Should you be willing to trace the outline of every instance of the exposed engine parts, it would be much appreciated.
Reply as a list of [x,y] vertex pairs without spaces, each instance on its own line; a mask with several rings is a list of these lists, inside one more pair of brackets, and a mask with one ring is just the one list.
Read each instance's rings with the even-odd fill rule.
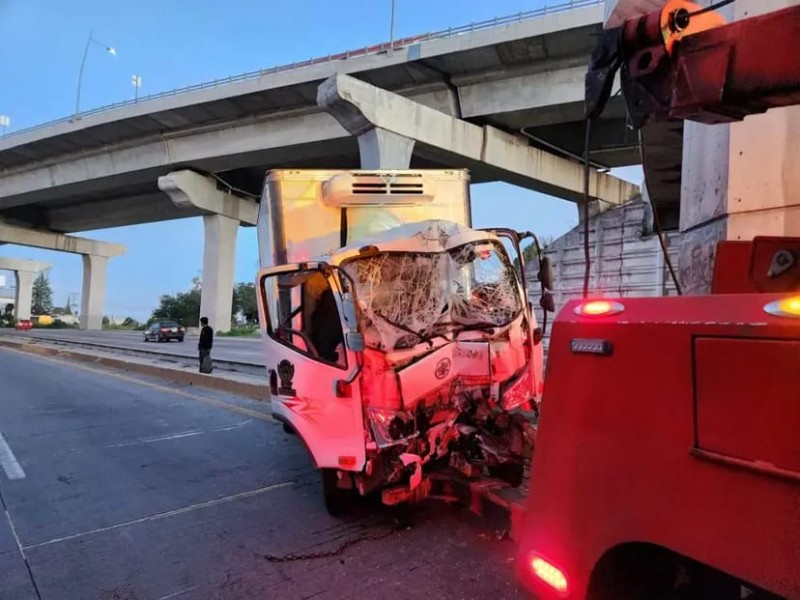
[[[509,413],[493,404],[484,390],[458,391],[446,401],[432,406],[420,402],[414,412],[397,412],[386,421],[386,411],[372,411],[368,417],[367,429],[375,434],[375,449],[368,460],[370,465],[363,477],[356,474],[357,486],[363,494],[382,484],[406,489],[411,495],[422,480],[422,471],[426,468],[452,468],[468,478],[476,478],[488,475],[504,480],[513,486],[520,485],[524,460],[534,448],[535,429],[523,413]],[[390,492],[396,498],[399,491],[395,489]]]

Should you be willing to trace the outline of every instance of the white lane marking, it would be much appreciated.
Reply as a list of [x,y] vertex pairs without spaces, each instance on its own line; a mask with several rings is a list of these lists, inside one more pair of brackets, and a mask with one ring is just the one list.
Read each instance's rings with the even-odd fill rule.
[[35,580],[33,576],[27,556],[22,545],[19,537],[10,514],[5,504],[0,496],[0,504],[2,504],[6,518],[19,552],[23,560],[34,591],[38,600],[41,600],[41,595]]
[[294,481],[288,481],[240,493],[162,513],[88,531],[53,539],[24,547],[24,550],[28,550],[92,535],[142,523],[154,521],[227,503],[236,500],[260,495],[273,490],[293,485]]
[[124,447],[129,446],[148,443],[177,439],[199,435],[206,432],[199,430],[189,430],[189,431],[172,434],[142,438],[116,444],[107,445],[106,448]]
[[26,475],[24,470],[17,460],[2,434],[0,434],[0,464],[5,472],[8,479],[15,480],[24,479]]
[[159,436],[147,437],[115,444],[107,445],[106,448],[124,447],[129,446],[177,439],[199,435],[206,433],[228,431],[238,429],[252,422],[252,418],[233,425],[217,427],[204,430],[189,430],[173,434],[167,434]]
[[182,589],[170,594],[161,597],[159,600],[167,600],[197,589],[198,586],[194,586]]

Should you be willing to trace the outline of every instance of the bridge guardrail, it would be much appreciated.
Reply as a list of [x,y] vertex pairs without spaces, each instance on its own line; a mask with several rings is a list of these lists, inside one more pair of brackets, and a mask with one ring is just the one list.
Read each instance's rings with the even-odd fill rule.
[[106,105],[61,118],[7,133],[0,138],[4,140],[62,123],[77,121],[85,117],[107,112],[128,106],[205,89],[214,88],[233,83],[256,79],[263,76],[285,71],[293,70],[346,59],[377,54],[401,48],[416,43],[467,34],[492,28],[529,20],[571,10],[604,4],[604,0],[571,0],[559,4],[521,12],[516,14],[472,23],[462,26],[449,28],[434,32],[402,38],[396,40],[329,55],[253,71],[147,95],[132,99]]

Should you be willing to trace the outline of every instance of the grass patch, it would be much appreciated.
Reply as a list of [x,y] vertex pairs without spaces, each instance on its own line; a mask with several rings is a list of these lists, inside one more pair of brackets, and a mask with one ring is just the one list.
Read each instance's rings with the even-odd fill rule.
[[220,337],[253,337],[258,336],[259,330],[257,326],[236,326],[231,328],[231,330],[226,332],[221,332],[217,334]]

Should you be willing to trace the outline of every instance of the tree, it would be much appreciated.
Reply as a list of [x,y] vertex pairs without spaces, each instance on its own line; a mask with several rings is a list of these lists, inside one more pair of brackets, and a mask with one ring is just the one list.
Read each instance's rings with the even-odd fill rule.
[[241,313],[245,319],[247,323],[258,323],[258,308],[256,298],[255,283],[248,283],[240,282],[234,287],[233,294],[233,314]]
[[[527,265],[538,260],[535,249],[535,244],[532,240],[527,246],[522,249],[522,253],[525,264]],[[553,242],[553,237],[543,237],[539,239],[543,253]],[[513,264],[515,268],[519,268],[519,262],[518,258],[514,257]]]
[[183,325],[194,326],[199,322],[200,314],[200,303],[201,293],[199,289],[193,289],[188,292],[179,292],[173,295],[165,294],[160,297],[160,306],[154,310],[151,316],[150,322],[165,319],[170,319],[175,320]]
[[0,327],[15,327],[16,321],[13,315],[14,306],[11,302],[5,305],[3,312],[0,315]]
[[72,310],[70,302],[71,297],[69,295],[68,298],[63,310],[63,314],[66,315],[72,315]]
[[52,289],[46,272],[42,271],[34,281],[32,293],[32,305],[31,309],[34,314],[42,315],[47,314],[53,309],[52,298]]

